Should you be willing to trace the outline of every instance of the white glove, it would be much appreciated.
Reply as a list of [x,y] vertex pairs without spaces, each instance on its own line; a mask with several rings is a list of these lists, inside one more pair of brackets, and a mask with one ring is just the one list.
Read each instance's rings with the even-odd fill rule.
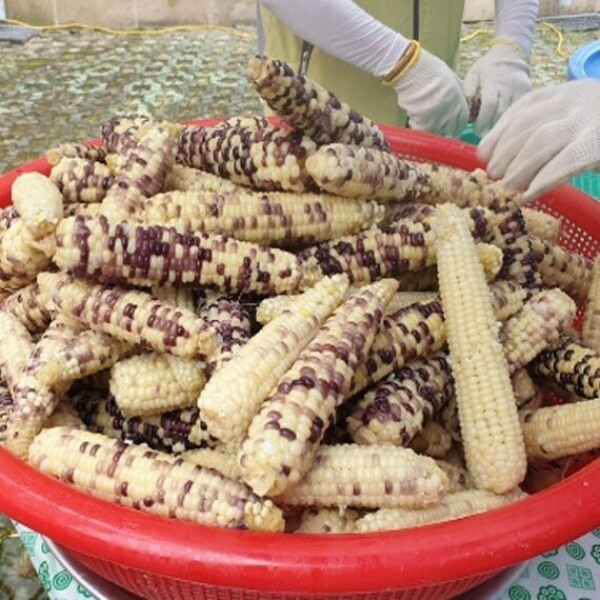
[[416,62],[394,85],[396,91],[399,106],[407,112],[410,127],[419,130],[426,130],[431,132],[449,136],[458,136],[468,120],[469,110],[459,77],[441,60],[421,48],[419,57]]
[[504,186],[515,189],[526,189],[524,200],[532,199],[561,184],[582,171],[600,168],[600,81],[590,79],[568,82],[549,87],[537,89],[524,96],[507,110],[497,124],[482,140],[478,149],[479,156],[488,163],[487,171],[490,177],[503,179]]
[[532,87],[529,77],[529,67],[524,57],[514,48],[499,41],[482,57],[473,64],[467,73],[464,82],[464,93],[469,98],[480,97],[481,105],[474,126],[475,133],[480,136],[484,135],[504,113],[509,106],[524,94],[530,91]]

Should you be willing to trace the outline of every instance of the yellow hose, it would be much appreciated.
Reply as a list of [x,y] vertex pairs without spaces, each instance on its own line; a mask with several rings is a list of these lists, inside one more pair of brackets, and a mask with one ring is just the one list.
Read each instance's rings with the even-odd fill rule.
[[240,32],[231,27],[213,24],[204,24],[172,26],[157,28],[126,29],[102,27],[102,26],[73,22],[55,25],[36,26],[12,19],[5,19],[3,22],[41,31],[67,29],[79,29],[92,30],[114,35],[159,35],[179,31],[201,31],[216,30],[237,38],[247,40],[256,40],[256,35]]

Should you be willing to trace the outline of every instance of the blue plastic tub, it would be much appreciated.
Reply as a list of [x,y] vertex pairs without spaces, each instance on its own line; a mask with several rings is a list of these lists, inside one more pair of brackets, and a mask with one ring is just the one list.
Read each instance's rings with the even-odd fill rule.
[[600,39],[581,47],[572,54],[568,63],[568,71],[567,75],[569,80],[592,78],[600,79]]

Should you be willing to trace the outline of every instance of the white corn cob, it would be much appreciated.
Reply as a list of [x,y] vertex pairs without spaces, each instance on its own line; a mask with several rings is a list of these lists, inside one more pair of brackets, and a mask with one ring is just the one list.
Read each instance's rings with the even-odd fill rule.
[[144,354],[138,354],[117,362],[112,366],[109,386],[116,403],[124,417],[150,415],[190,407],[194,404],[206,382],[206,362],[199,360],[152,352]]
[[359,516],[359,512],[351,509],[331,508],[323,508],[309,507],[304,510],[300,516],[299,521],[299,525],[293,531],[293,533],[316,534],[325,534],[350,533],[354,531],[354,523]]
[[438,459],[443,459],[452,448],[453,444],[453,439],[451,434],[447,431],[443,425],[433,420],[428,422],[422,430],[416,434],[414,438],[410,441],[409,447],[422,455]]
[[535,409],[524,409],[519,412],[524,436],[528,460],[533,461],[548,461],[579,454],[600,448],[600,397],[595,399],[553,406],[546,406]]
[[37,172],[29,172],[18,176],[13,183],[11,191],[12,197],[12,202],[22,219],[24,224],[32,235],[33,239],[38,240],[53,233],[58,223],[63,216],[63,200],[61,192],[49,178]]
[[358,519],[355,524],[355,531],[363,533],[370,532],[403,529],[452,520],[486,512],[517,501],[527,497],[526,493],[518,488],[501,496],[488,491],[472,489],[449,494],[438,503],[432,506],[418,509],[393,509],[383,508]]
[[349,506],[359,508],[400,507],[422,507],[438,503],[448,491],[448,479],[443,470],[438,467],[433,459],[419,455],[410,449],[386,445],[363,446],[352,444],[324,445],[318,450],[313,466],[301,481],[277,498],[278,502],[295,506]]
[[438,274],[456,393],[459,416],[467,466],[478,487],[497,493],[505,493],[515,488],[523,480],[526,470],[525,449],[507,362],[498,337],[499,325],[495,317],[482,267],[477,258],[474,242],[465,219],[459,208],[450,203],[438,206],[434,226],[437,235]]
[[166,177],[164,189],[174,191],[212,191],[222,193],[228,193],[237,191],[241,187],[229,180],[210,173],[204,172],[197,168],[174,164]]

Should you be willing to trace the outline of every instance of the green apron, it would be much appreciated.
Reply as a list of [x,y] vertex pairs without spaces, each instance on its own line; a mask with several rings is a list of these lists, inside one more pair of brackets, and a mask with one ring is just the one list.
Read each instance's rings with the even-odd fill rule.
[[[398,108],[396,94],[393,88],[381,85],[377,78],[328,54],[315,46],[310,59],[307,76],[319,83],[362,114],[381,124],[405,125],[406,121],[405,113]],[[446,62],[450,67],[454,68],[458,51],[464,4],[464,0],[420,0],[418,39],[423,47]],[[259,4],[265,38],[265,55],[286,61],[296,69],[300,63],[302,40],[280,22],[270,11]],[[409,39],[413,39],[413,3],[408,0],[356,0],[357,4],[374,17]]]

